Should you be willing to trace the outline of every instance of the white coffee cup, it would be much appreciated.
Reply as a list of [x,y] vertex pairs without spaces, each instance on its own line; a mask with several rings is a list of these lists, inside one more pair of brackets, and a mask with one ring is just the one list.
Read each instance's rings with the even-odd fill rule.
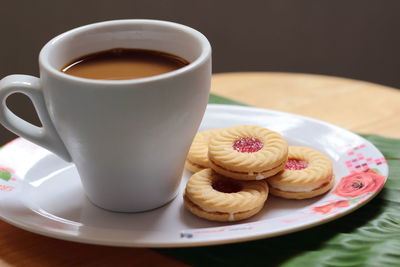
[[[201,122],[208,100],[211,76],[211,47],[206,37],[196,30],[176,23],[153,20],[118,20],[97,23],[73,29],[54,38],[43,47],[39,55],[40,78],[24,75],[10,75],[0,80],[0,121],[6,128],[20,136],[53,152],[66,161],[71,161],[76,165],[86,195],[96,205],[112,211],[133,212],[149,210],[164,205],[176,196],[181,179],[185,158],[193,138]],[[145,78],[113,81],[89,79],[72,76],[59,71],[63,66],[75,59],[96,52],[113,48],[138,48],[162,51],[176,55],[188,60],[190,64],[172,72]],[[43,127],[37,127],[17,116],[5,106],[7,97],[14,93],[23,93],[31,99],[42,123]]]

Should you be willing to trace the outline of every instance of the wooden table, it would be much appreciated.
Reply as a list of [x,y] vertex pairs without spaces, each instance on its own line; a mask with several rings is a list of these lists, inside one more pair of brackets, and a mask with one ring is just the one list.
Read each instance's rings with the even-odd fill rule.
[[239,101],[249,105],[294,113],[326,121],[354,132],[379,134],[388,137],[400,138],[400,90],[395,90],[391,88],[367,82],[319,75],[276,73],[267,73],[230,73],[214,75],[212,89],[213,93]]
[[[249,105],[290,112],[307,116],[326,121],[355,132],[378,134],[389,137],[400,138],[400,104],[400,90],[360,81],[316,75],[277,73],[228,73],[214,75],[211,92]],[[123,265],[154,266],[187,266],[185,264],[149,249],[135,248],[117,248],[82,244],[54,239],[34,234],[14,227],[4,222],[0,222],[0,266],[57,266],[61,265],[70,266],[82,265],[87,266],[119,266]]]

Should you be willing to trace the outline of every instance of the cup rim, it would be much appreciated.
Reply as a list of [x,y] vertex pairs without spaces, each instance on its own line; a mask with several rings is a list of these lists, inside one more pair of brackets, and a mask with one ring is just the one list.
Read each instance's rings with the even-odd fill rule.
[[[39,63],[42,68],[61,79],[67,79],[73,81],[93,84],[110,85],[115,85],[134,84],[152,82],[169,78],[171,78],[190,71],[198,66],[203,64],[211,55],[211,46],[207,38],[200,32],[190,27],[177,23],[168,21],[148,19],[122,19],[120,20],[114,20],[104,21],[85,25],[67,31],[53,38],[44,45],[39,54]],[[157,25],[173,27],[197,38],[202,48],[201,54],[192,62],[185,66],[176,70],[161,74],[148,77],[122,80],[107,80],[84,78],[67,74],[51,66],[48,56],[48,50],[57,43],[71,35],[86,31],[90,29],[100,28],[105,26],[116,25],[121,25],[124,24],[138,24]]]

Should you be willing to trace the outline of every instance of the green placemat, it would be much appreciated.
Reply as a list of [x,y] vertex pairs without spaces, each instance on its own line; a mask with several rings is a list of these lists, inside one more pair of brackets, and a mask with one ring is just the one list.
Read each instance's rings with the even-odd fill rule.
[[[243,243],[225,245],[189,248],[157,249],[157,251],[171,256],[194,266],[328,266],[400,266],[400,140],[386,138],[374,135],[361,135],[372,143],[385,155],[389,165],[390,173],[388,180],[380,194],[365,206],[350,214],[332,222],[306,230],[282,236]],[[240,104],[240,103],[214,95],[210,95],[210,103],[231,104]]]

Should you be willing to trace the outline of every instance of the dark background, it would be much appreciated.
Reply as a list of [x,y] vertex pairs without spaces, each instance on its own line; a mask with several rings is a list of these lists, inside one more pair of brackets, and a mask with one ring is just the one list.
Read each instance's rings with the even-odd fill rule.
[[[209,39],[213,47],[213,72],[258,71],[276,71],[324,74],[364,80],[400,88],[400,77],[398,73],[400,62],[400,0],[268,0],[262,1],[206,0],[196,1],[182,0],[136,1],[132,0],[114,1],[97,0],[67,1],[18,1],[0,0],[0,77],[16,73],[38,75],[37,59],[40,49],[48,40],[65,31],[78,26],[95,22],[114,19],[143,18],[169,20],[190,26],[204,33]],[[7,101],[16,113],[31,121],[38,123],[28,99],[18,96],[11,96]],[[15,137],[0,126],[0,145]]]

